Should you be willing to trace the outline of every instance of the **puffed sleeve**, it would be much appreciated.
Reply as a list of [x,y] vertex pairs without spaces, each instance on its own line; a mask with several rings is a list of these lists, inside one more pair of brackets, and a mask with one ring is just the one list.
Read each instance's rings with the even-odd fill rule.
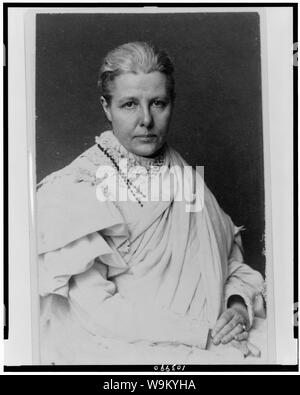
[[227,306],[228,300],[232,295],[237,295],[242,297],[248,309],[250,324],[251,327],[255,313],[255,305],[258,305],[264,289],[264,280],[262,276],[258,271],[254,270],[243,261],[241,234],[240,236],[241,228],[235,227],[235,236],[228,263],[228,274],[225,286],[225,309]]
[[69,281],[71,277],[77,274],[82,273],[89,269],[93,263],[93,259],[100,256],[112,266],[124,270],[127,266],[116,253],[112,258],[112,251],[110,247],[101,235],[96,232],[94,232],[70,243],[61,248],[45,253],[39,255],[39,290],[40,296],[44,297],[50,294],[56,294],[68,298],[69,288]]

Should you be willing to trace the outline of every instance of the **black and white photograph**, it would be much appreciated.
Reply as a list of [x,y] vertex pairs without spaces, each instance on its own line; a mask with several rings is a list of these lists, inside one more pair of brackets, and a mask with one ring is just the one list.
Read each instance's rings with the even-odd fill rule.
[[269,105],[268,95],[266,11],[253,7],[138,9],[118,6],[114,8],[40,8],[29,10],[24,16],[26,116],[27,151],[29,156],[28,178],[30,222],[29,226],[31,338],[35,366],[108,366],[145,367],[152,371],[162,371],[162,366],[174,366],[179,372],[200,365],[261,365],[276,364],[276,306],[274,272],[272,225],[272,206]]

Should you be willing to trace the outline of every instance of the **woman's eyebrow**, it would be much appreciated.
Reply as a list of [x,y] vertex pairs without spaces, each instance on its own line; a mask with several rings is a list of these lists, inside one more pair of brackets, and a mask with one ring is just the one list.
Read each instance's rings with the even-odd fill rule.
[[158,95],[154,96],[151,100],[158,100],[156,99],[164,100],[168,100],[169,98],[169,96],[164,94],[160,95]]
[[[118,104],[121,104],[130,101],[135,101],[135,102],[139,100],[138,97],[132,96],[123,96],[125,97],[120,97],[117,101]],[[157,94],[159,95],[154,95],[148,99],[149,101],[158,100],[165,100],[165,101],[169,100],[169,99],[168,95],[162,94]]]
[[129,101],[136,101],[137,99],[138,98],[131,96],[127,96],[129,97],[122,97],[119,99],[118,100],[119,103]]

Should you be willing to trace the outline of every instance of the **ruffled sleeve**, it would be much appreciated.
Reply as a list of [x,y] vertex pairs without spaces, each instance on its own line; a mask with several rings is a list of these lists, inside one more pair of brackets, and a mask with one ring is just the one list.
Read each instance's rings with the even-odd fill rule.
[[39,276],[40,296],[46,296],[50,294],[55,294],[68,297],[69,289],[69,281],[72,276],[85,272],[92,266],[96,258],[101,257],[103,262],[112,267],[117,268],[121,271],[127,269],[127,266],[120,256],[114,251],[111,248],[99,233],[95,232],[70,243],[62,248],[39,255]]
[[[127,266],[118,252],[107,240],[107,236],[115,236],[115,247],[122,245],[128,238],[128,228],[118,209],[110,201],[98,201],[97,196],[97,184],[95,174],[100,159],[92,161],[82,155],[71,164],[63,169],[48,176],[38,185],[37,198],[37,238],[39,261],[39,273],[40,295],[45,296],[54,293],[68,298],[69,282],[72,276],[87,271],[93,264],[94,259],[101,257],[102,261],[119,272],[127,268]],[[88,151],[96,156],[97,151],[93,150]]]

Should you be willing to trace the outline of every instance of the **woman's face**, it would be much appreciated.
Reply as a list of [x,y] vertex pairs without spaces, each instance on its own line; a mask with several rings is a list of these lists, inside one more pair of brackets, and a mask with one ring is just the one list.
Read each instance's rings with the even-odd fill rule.
[[121,144],[130,152],[140,156],[149,157],[153,156],[162,146],[166,139],[167,134],[172,111],[172,102],[167,89],[167,77],[162,73],[156,71],[147,74],[141,73],[136,74],[130,73],[123,74],[115,78],[112,84],[111,91],[111,100],[108,104],[105,98],[101,97],[101,103],[108,119],[112,124],[112,128],[115,135]]

